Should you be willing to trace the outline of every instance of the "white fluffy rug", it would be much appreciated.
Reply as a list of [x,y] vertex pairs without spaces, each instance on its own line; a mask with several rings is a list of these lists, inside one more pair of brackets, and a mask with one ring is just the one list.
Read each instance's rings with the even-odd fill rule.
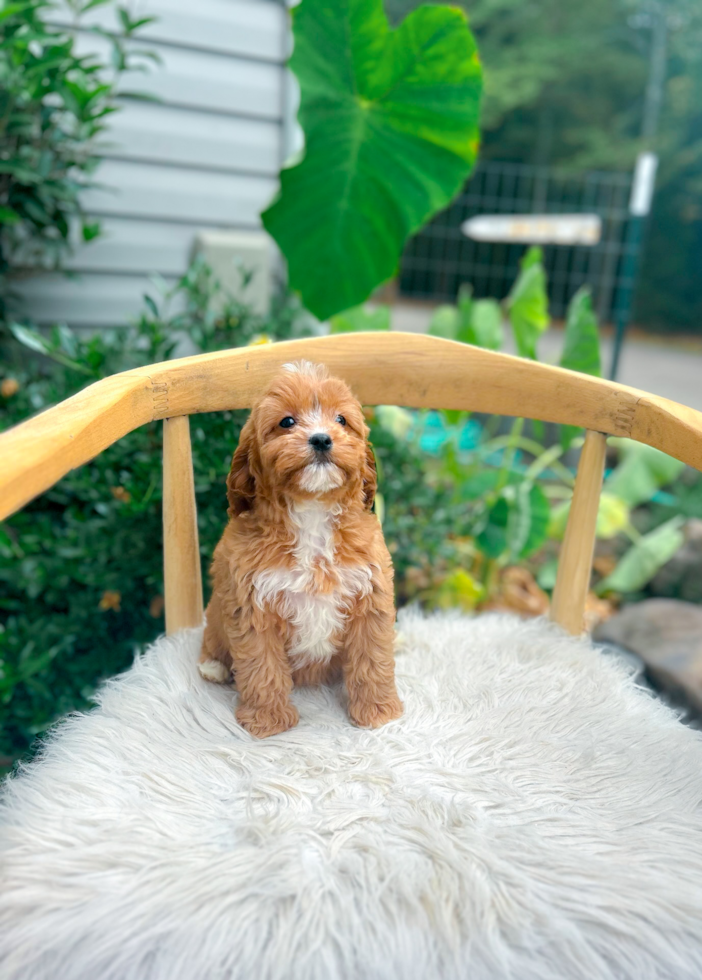
[[408,642],[398,658],[398,683],[407,709],[403,719],[377,731],[357,730],[347,721],[338,689],[295,692],[302,722],[290,733],[256,742],[235,723],[233,690],[206,684],[196,673],[197,632],[158,642],[129,672],[104,687],[98,710],[62,724],[41,759],[6,785],[0,830],[0,976],[5,980],[536,980],[698,980],[702,975],[702,738],[634,684],[624,667],[545,623],[490,616],[474,620],[448,616],[425,619],[409,613],[400,624]]

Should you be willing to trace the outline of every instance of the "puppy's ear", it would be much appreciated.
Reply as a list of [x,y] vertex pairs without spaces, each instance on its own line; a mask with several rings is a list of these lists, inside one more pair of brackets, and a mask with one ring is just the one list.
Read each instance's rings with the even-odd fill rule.
[[363,481],[362,488],[364,505],[366,510],[372,510],[377,490],[377,469],[373,450],[371,445],[368,441],[366,444],[366,456],[363,468]]
[[251,416],[245,424],[241,431],[239,444],[233,455],[230,471],[227,478],[227,496],[229,504],[228,514],[231,519],[253,508],[256,491],[255,479],[251,466],[250,456],[253,448],[254,438],[254,431]]

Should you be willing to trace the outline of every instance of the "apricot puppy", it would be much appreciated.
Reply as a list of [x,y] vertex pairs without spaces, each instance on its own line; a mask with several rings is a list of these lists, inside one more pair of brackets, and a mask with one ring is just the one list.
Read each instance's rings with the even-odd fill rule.
[[345,383],[329,376],[324,366],[301,362],[284,366],[244,425],[227,480],[229,524],[215,550],[212,568],[213,586],[199,666],[203,678],[225,683],[232,672],[240,697],[236,718],[251,734],[262,738],[288,729],[298,722],[298,712],[288,699],[293,686],[325,683],[342,670],[348,693],[348,711],[356,725],[377,727],[403,714],[394,679],[394,628],[393,569],[379,522],[371,511],[376,488],[376,471],[361,407]]

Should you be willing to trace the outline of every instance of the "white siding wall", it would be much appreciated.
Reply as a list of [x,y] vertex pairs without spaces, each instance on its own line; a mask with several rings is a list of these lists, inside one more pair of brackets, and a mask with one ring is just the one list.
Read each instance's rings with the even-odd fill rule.
[[[112,116],[106,158],[95,177],[103,187],[91,190],[84,198],[86,208],[101,222],[105,234],[95,242],[80,247],[68,264],[76,278],[47,274],[25,281],[22,290],[29,314],[42,323],[61,321],[87,327],[120,325],[137,312],[150,275],[156,272],[170,282],[186,269],[196,231],[206,228],[254,229],[260,227],[259,213],[276,191],[276,175],[284,153],[285,72],[283,66],[287,42],[287,14],[275,0],[141,0],[135,12],[159,18],[140,33],[142,48],[156,52],[162,61],[147,73],[135,73],[124,79],[123,89],[150,92],[160,101],[146,102],[124,97],[121,111]],[[86,29],[78,34],[79,49],[108,55],[108,43]],[[92,16],[104,26],[114,24],[112,11],[97,7]]]

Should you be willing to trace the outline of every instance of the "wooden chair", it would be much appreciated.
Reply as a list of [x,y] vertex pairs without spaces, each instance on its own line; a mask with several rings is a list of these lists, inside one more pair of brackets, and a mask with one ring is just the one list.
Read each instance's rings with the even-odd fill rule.
[[[9,781],[0,797],[0,960],[4,980],[164,979],[217,976],[225,980],[396,977],[570,980],[695,980],[702,975],[702,738],[635,684],[627,670],[580,638],[590,574],[607,435],[632,437],[702,470],[702,414],[658,397],[604,380],[432,337],[375,333],[318,338],[197,356],[145,367],[108,378],[0,436],[0,518],[10,514],[137,426],[163,419],[163,520],[167,633],[132,668],[103,688],[97,708],[59,725],[38,761]],[[258,742],[234,722],[232,690],[202,681],[196,668],[203,602],[188,416],[196,413],[248,408],[283,363],[302,358],[323,363],[347,381],[363,403],[471,410],[580,426],[587,430],[552,605],[553,624],[501,616],[425,618],[403,610],[406,643],[396,662],[404,717],[373,732],[352,727],[334,690],[295,690],[302,722],[292,731]]]
[[165,604],[167,633],[201,624],[203,611],[202,590],[188,416],[196,413],[248,408],[282,363],[301,358],[322,362],[349,383],[364,405],[394,404],[415,408],[446,408],[522,417],[583,427],[587,430],[552,603],[551,617],[573,635],[582,632],[584,604],[589,584],[607,435],[624,436],[653,446],[698,469],[702,469],[702,413],[657,396],[605,380],[538,363],[437,338],[401,333],[370,333],[323,337],[183,358],[125,372],[93,384],[71,398],[0,436],[0,520],[129,432],[148,421],[164,420],[163,497]]

